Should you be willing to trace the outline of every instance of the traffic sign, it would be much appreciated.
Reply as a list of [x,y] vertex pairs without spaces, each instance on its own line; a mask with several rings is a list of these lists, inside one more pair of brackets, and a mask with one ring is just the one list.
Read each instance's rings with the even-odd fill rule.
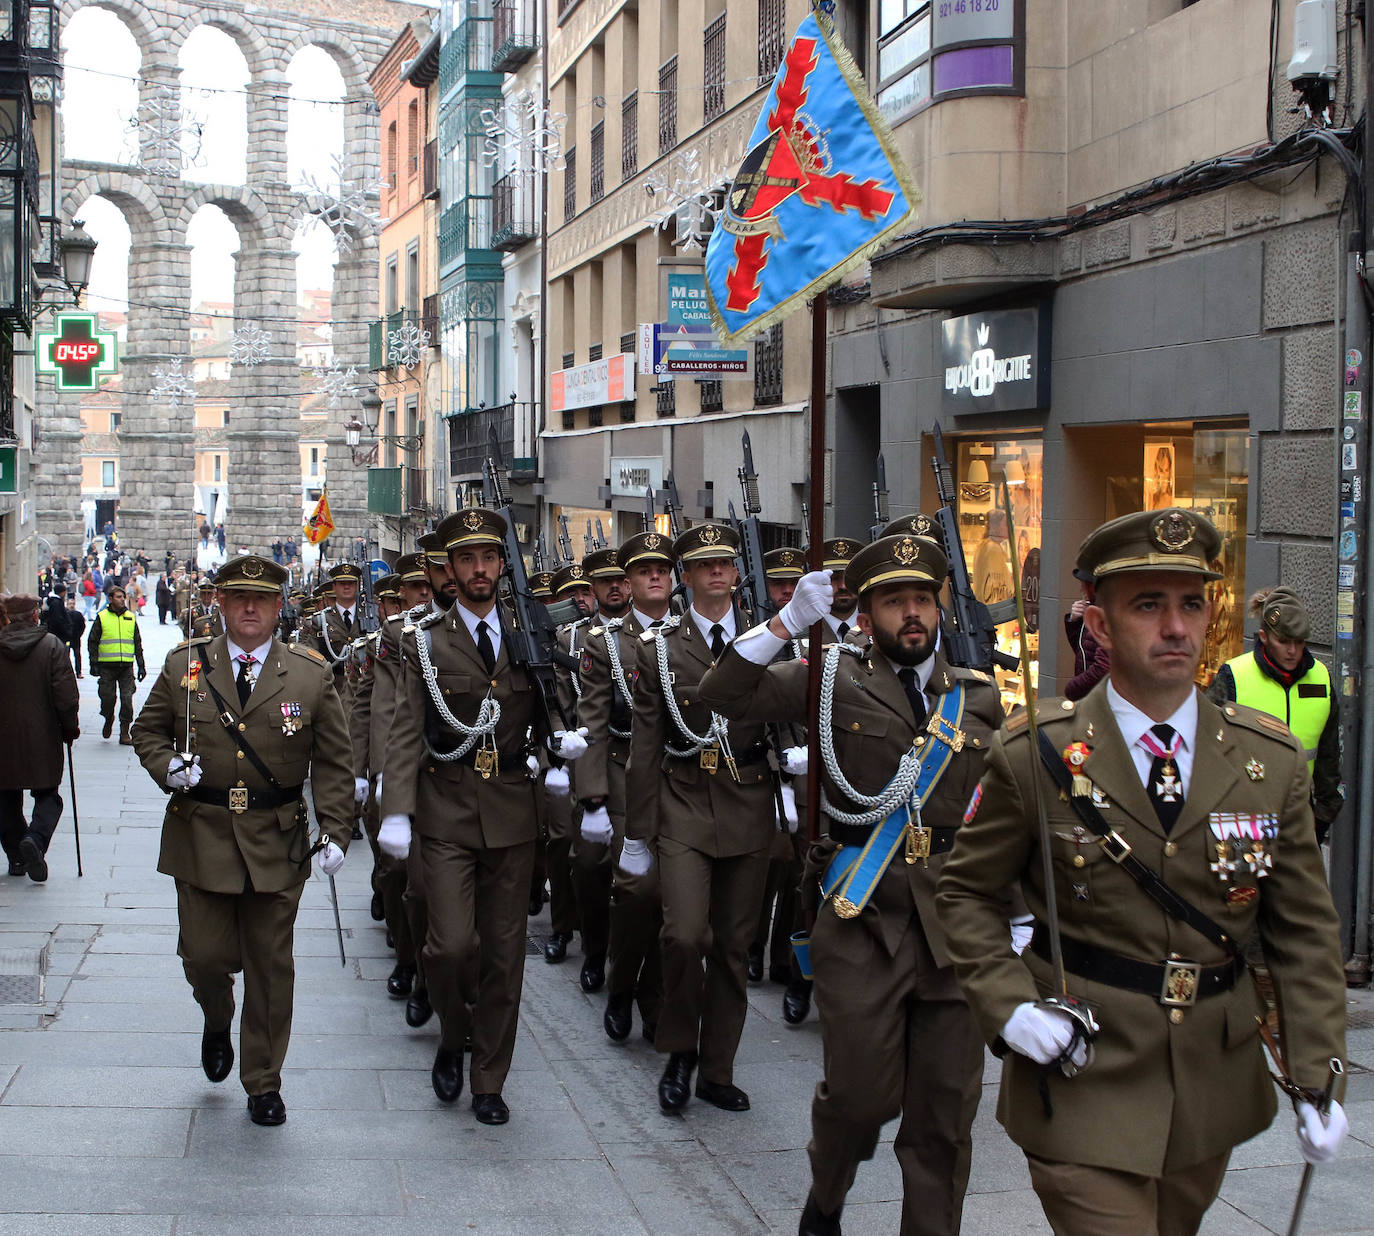
[[36,364],[38,372],[56,375],[56,389],[66,391],[93,391],[99,388],[101,377],[117,372],[117,341],[114,333],[100,330],[96,314],[75,312],[56,315],[54,331],[37,333]]

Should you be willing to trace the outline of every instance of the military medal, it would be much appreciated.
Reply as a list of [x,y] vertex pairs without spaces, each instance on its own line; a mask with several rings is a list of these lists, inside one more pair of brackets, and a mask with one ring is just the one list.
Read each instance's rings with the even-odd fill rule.
[[199,677],[201,669],[201,662],[197,660],[188,662],[187,672],[183,677],[180,683],[180,687],[191,691],[199,691]]
[[1250,780],[1255,782],[1262,781],[1265,775],[1265,765],[1252,757],[1245,766],[1245,770]]
[[1226,899],[1228,906],[1239,907],[1250,904],[1258,895],[1258,888],[1254,886],[1237,886],[1227,890]]
[[301,729],[301,706],[299,702],[289,701],[281,704],[281,710],[283,717],[282,731],[284,735],[289,736],[293,735]]
[[1156,784],[1155,788],[1160,801],[1167,803],[1177,802],[1181,797],[1181,785],[1175,768],[1172,763],[1166,763],[1161,770],[1161,778]]
[[1209,814],[1209,828],[1216,840],[1217,860],[1210,867],[1222,882],[1228,882],[1233,874],[1243,869],[1257,879],[1266,878],[1273,867],[1273,846],[1277,838],[1278,816],[1271,814],[1214,812]]
[[1090,779],[1083,774],[1082,770],[1091,752],[1085,743],[1078,741],[1071,744],[1064,749],[1063,760],[1072,775],[1072,794],[1076,797],[1087,797],[1091,795],[1093,787]]

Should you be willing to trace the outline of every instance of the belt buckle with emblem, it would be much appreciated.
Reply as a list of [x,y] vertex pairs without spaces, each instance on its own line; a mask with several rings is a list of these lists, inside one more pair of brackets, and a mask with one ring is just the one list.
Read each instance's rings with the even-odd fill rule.
[[943,742],[955,753],[962,751],[965,741],[965,735],[963,731],[951,724],[937,712],[931,715],[927,725],[928,732]]
[[907,865],[915,865],[918,860],[927,868],[931,851],[931,832],[922,825],[909,818],[905,832],[905,861]]
[[715,746],[701,748],[699,755],[699,766],[713,775],[717,772],[719,764],[719,749]]
[[232,787],[228,791],[228,809],[237,814],[244,814],[248,809],[248,788],[242,785]]
[[1196,1002],[1202,967],[1200,963],[1171,958],[1164,962],[1164,974],[1159,1001],[1162,1005],[1172,1007],[1190,1007]]
[[495,749],[485,746],[478,749],[474,756],[474,768],[484,780],[490,779],[493,774],[499,772],[499,758],[498,753]]

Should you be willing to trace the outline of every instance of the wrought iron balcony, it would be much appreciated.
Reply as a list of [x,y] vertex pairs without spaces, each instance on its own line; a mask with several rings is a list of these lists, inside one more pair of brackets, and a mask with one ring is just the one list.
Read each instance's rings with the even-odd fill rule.
[[482,466],[489,453],[489,429],[494,427],[503,458],[508,461],[512,460],[514,441],[514,422],[517,408],[524,409],[529,405],[510,403],[491,408],[457,413],[448,417],[450,466],[449,471],[451,481],[478,479],[482,473]]
[[491,69],[500,72],[512,72],[531,58],[540,45],[533,5],[527,0],[496,0],[493,11],[493,51]]
[[493,185],[493,221],[492,248],[504,251],[513,251],[539,237],[538,214],[536,197],[537,179],[531,173],[513,172],[498,179]]

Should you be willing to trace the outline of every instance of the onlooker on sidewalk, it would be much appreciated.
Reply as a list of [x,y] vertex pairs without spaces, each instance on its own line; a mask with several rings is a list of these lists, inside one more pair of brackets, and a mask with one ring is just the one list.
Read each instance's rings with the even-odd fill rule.
[[168,615],[173,609],[174,602],[171,590],[168,585],[166,572],[158,577],[155,592],[160,625],[164,625]]
[[107,739],[112,735],[116,692],[120,700],[120,744],[132,746],[129,731],[134,715],[135,663],[139,682],[146,677],[142,643],[135,616],[128,608],[126,591],[116,583],[111,589],[108,607],[97,616],[88,636],[88,654],[90,663],[99,680],[98,692],[103,723],[102,737]]
[[86,619],[76,607],[76,597],[67,597],[68,608],[66,613],[67,629],[65,640],[73,658],[76,678],[83,678],[82,665],[82,640],[87,624]]
[[[31,593],[7,597],[4,605],[9,621],[0,631],[0,698],[24,704],[0,709],[0,842],[8,859],[9,876],[27,875],[37,883],[47,879],[46,853],[64,806],[59,793],[63,770],[63,745],[79,736],[79,694],[63,642],[38,626],[39,600]],[[31,820],[24,820],[23,791],[28,789],[33,799]]]
[[1092,580],[1081,575],[1077,569],[1074,576],[1079,579],[1083,589],[1083,597],[1074,601],[1064,619],[1066,634],[1074,656],[1074,674],[1064,688],[1064,696],[1075,701],[1086,696],[1098,682],[1108,674],[1110,667],[1110,657],[1107,649],[1098,644],[1086,627],[1084,616],[1087,607],[1095,603],[1095,588]]
[[1282,585],[1256,592],[1249,602],[1250,613],[1261,620],[1253,649],[1224,663],[1206,694],[1217,703],[1235,701],[1258,709],[1283,721],[1304,746],[1311,780],[1311,800],[1318,841],[1324,844],[1345,800],[1340,784],[1338,702],[1331,688],[1330,671],[1307,649],[1310,622],[1302,601],[1293,590]]
[[80,593],[85,620],[93,617],[97,603],[99,589],[94,578],[94,571],[88,567],[84,572],[80,587]]
[[43,604],[40,622],[43,627],[61,641],[65,641],[67,628],[66,609],[66,587],[64,583],[57,582]]

